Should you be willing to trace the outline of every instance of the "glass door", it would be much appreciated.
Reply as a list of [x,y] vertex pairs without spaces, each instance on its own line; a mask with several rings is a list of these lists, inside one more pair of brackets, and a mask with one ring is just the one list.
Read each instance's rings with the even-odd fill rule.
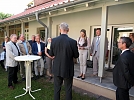
[[121,36],[122,37],[129,37],[129,33],[133,32],[133,27],[131,26],[113,26],[112,31],[113,29],[112,35],[112,39],[111,44],[112,42],[111,48],[111,52],[110,56],[111,58],[110,63],[110,67],[113,68],[117,61],[120,55],[121,51],[122,50],[118,49],[118,42]]

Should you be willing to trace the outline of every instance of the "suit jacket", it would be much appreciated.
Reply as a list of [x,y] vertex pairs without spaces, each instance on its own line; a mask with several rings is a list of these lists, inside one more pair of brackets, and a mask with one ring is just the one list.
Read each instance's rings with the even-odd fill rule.
[[53,74],[56,76],[60,76],[64,78],[68,78],[74,76],[74,65],[73,58],[75,58],[79,57],[78,49],[77,45],[77,41],[74,40],[70,38],[65,34],[61,34],[60,36],[53,39],[52,40],[51,46],[50,49],[50,56],[55,56],[53,64]]
[[[96,44],[97,36],[93,38],[92,46],[91,47],[91,51],[90,51],[93,56],[95,55],[95,48]],[[100,41],[99,41],[97,50],[96,54],[99,58],[100,50]],[[106,53],[107,53],[108,45],[108,39],[106,37],[105,48]],[[101,41],[101,38],[100,39]],[[106,55],[106,54],[105,53],[105,55]]]
[[128,51],[123,52],[115,65],[113,72],[113,81],[114,85],[120,88],[127,89],[131,88],[131,86],[134,86],[134,55],[131,51],[130,53],[130,50],[126,50]]
[[[19,40],[17,43],[19,47],[22,54],[23,55],[27,55],[26,52],[25,48],[22,41]],[[32,50],[30,45],[28,41],[26,41],[27,48],[28,50],[28,54],[32,54]]]
[[32,48],[32,44],[37,42],[35,41],[30,40],[28,41]]
[[[2,47],[5,47],[5,42],[3,42],[2,45]],[[3,50],[6,52],[6,49]]]
[[[32,44],[32,52],[34,55],[38,55],[38,47],[36,42]],[[41,47],[42,57],[44,60],[45,52],[45,44],[41,42],[40,43]]]
[[[16,44],[17,45],[17,48],[16,47],[13,43],[13,42],[10,41],[10,42],[9,42],[6,44],[6,66],[14,67],[18,65],[18,62],[17,61],[16,62],[14,58],[19,55],[18,50],[19,49],[19,51],[21,53],[18,45]],[[17,48],[18,48],[18,49]]]

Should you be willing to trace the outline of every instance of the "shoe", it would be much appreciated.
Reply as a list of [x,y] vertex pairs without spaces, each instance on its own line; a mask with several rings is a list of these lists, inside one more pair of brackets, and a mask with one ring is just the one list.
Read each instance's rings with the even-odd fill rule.
[[83,76],[77,76],[77,78],[81,78]]
[[34,77],[34,81],[35,80],[39,79],[39,75],[38,75]]
[[12,86],[8,86],[8,88],[11,88],[9,89],[14,90],[14,87]]
[[22,78],[22,81],[26,81],[26,78]]
[[50,76],[49,79],[50,80],[54,77]]
[[44,75],[40,75],[40,77],[44,77]]
[[86,77],[81,77],[82,80],[86,79],[84,78]]

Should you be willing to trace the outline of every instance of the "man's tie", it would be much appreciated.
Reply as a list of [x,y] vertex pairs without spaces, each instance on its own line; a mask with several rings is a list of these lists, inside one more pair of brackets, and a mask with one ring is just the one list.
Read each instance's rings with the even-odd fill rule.
[[95,50],[96,52],[98,50],[98,46],[100,39],[99,41],[99,37],[97,37],[96,45]]

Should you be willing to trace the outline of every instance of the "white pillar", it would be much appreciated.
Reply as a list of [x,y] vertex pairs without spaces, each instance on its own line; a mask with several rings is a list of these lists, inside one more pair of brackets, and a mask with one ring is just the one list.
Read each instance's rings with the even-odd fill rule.
[[52,33],[51,29],[52,31],[52,18],[50,17],[49,16],[47,21],[48,29],[48,37],[51,37],[52,36],[51,31]]
[[22,22],[21,25],[21,34],[24,34],[25,36],[25,23]]
[[105,48],[105,44],[107,33],[107,26],[108,12],[108,7],[104,5],[103,4],[102,10],[102,14],[101,27],[101,36],[100,45],[101,49],[100,47],[100,53],[101,51],[99,58],[99,68],[98,75],[100,78],[100,83],[103,76],[105,64],[105,51],[106,53]]

